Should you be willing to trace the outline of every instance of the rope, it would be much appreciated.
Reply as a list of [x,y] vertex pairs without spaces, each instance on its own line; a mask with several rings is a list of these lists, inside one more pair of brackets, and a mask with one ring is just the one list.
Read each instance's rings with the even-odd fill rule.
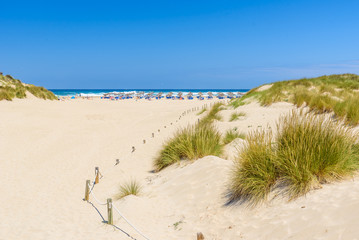
[[[137,229],[134,225],[130,223],[128,219],[124,217],[121,213],[116,207],[113,203],[112,205],[113,207],[124,220],[138,233],[143,237],[148,240],[150,240],[149,238],[144,235],[141,231]],[[93,192],[94,191],[92,191],[95,185],[96,184],[93,184],[91,189],[89,193],[90,193],[95,200],[99,205],[107,205],[107,202],[105,203],[100,202],[96,197]]]
[[113,203],[112,205],[113,207],[124,220],[138,233],[143,237],[148,240],[151,240],[147,237],[139,230],[128,221],[121,213],[116,207]]
[[89,193],[92,195],[96,202],[100,205],[107,205],[107,203],[101,203],[96,197],[92,191],[94,189],[92,188]]
[[[122,218],[139,234],[143,237],[148,240],[151,240],[146,236],[131,223],[128,219],[124,217],[121,213],[116,207],[113,203],[112,205],[113,207],[121,217]],[[89,188],[90,188],[89,194],[91,194],[95,201],[100,205],[107,205],[107,202],[105,203],[100,202],[96,197],[93,192],[93,190],[95,186],[96,174],[97,174],[95,171],[95,176],[91,187],[91,184],[89,184]],[[130,158],[132,155],[133,157],[133,152],[130,153],[126,154],[127,155],[122,158]],[[108,172],[105,173],[108,174],[114,170],[115,169],[114,167]],[[102,176],[99,178],[103,178],[104,177],[99,171],[98,173]]]

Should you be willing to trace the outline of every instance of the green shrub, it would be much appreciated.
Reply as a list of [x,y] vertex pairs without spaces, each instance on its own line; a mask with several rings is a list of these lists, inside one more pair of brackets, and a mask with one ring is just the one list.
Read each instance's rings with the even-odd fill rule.
[[212,155],[219,156],[222,151],[222,146],[220,143],[221,136],[219,132],[214,128],[212,124],[199,124],[187,127],[178,131],[172,139],[171,139],[165,144],[158,157],[156,158],[154,163],[156,170],[160,170],[183,159],[195,160],[203,157],[208,155]]
[[139,195],[142,188],[140,184],[135,180],[131,180],[131,181],[124,184],[120,186],[119,192],[115,197],[116,199],[120,199],[125,197],[129,195],[133,195],[137,196]]
[[269,134],[264,131],[249,135],[245,149],[241,152],[232,177],[231,192],[234,199],[245,199],[254,204],[264,201],[275,185],[282,187],[280,190],[288,195],[289,199],[293,199],[303,195],[312,189],[317,187],[321,184],[342,179],[347,176],[351,176],[359,167],[359,148],[357,144],[358,140],[351,130],[341,124],[341,122],[331,120],[322,115],[317,115],[293,112],[293,113],[280,119],[277,127],[278,131],[275,138],[275,144],[271,142],[271,138]]

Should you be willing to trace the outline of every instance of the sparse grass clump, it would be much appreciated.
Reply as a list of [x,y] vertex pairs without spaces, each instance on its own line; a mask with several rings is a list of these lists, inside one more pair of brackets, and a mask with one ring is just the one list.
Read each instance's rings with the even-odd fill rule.
[[245,139],[245,135],[242,133],[240,133],[236,130],[238,129],[229,129],[231,130],[227,130],[225,135],[223,139],[223,144],[225,145],[233,141],[233,140],[238,138]]
[[154,164],[156,169],[160,170],[183,159],[195,160],[201,158],[205,156],[212,155],[219,156],[222,151],[222,145],[220,144],[221,134],[216,130],[212,124],[200,124],[202,123],[179,130],[174,137],[167,142],[161,151],[159,155],[155,160]]
[[277,127],[278,132],[273,140],[271,133],[262,131],[250,134],[247,138],[247,144],[240,154],[233,173],[231,186],[232,200],[248,200],[251,204],[256,204],[266,199],[269,193],[275,188],[288,195],[289,199],[293,199],[303,195],[324,183],[340,180],[353,174],[359,167],[359,152],[358,139],[351,130],[338,121],[334,122],[323,115],[314,115],[310,113],[294,113],[280,119]]
[[135,180],[132,180],[120,186],[119,191],[119,193],[114,197],[117,199],[121,199],[129,195],[133,195],[138,196],[140,193],[142,188],[140,184]]
[[232,113],[232,114],[229,121],[231,121],[229,122],[235,121],[239,119],[239,117],[246,116],[246,113],[242,112],[238,112],[240,113]]

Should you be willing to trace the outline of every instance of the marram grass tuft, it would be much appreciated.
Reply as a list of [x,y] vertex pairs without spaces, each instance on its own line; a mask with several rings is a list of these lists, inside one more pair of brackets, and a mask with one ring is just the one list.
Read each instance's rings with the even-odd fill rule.
[[263,131],[252,133],[247,136],[247,143],[244,149],[240,153],[238,159],[235,163],[230,186],[232,200],[245,200],[254,205],[265,200],[270,192],[275,188],[287,195],[290,200],[294,199],[305,194],[312,189],[318,188],[321,184],[340,180],[346,177],[351,176],[359,169],[359,152],[358,139],[351,129],[347,127],[340,121],[334,121],[328,118],[324,115],[316,115],[312,113],[294,112],[280,119],[277,125],[277,134],[273,138],[271,132],[267,132]]

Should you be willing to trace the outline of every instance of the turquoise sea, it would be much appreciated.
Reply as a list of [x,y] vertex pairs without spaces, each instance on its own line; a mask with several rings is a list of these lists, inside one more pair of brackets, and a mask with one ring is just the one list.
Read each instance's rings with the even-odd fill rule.
[[132,93],[143,92],[147,93],[152,92],[155,94],[161,92],[163,92],[163,94],[168,94],[166,93],[173,92],[175,96],[178,92],[182,92],[185,95],[190,92],[191,92],[196,95],[197,93],[202,92],[206,96],[208,92],[212,92],[215,95],[220,92],[225,93],[232,92],[234,93],[241,92],[243,93],[249,91],[249,89],[48,89],[55,93],[55,95],[60,96],[73,96],[77,95],[86,96],[101,96],[106,93],[115,92]]

